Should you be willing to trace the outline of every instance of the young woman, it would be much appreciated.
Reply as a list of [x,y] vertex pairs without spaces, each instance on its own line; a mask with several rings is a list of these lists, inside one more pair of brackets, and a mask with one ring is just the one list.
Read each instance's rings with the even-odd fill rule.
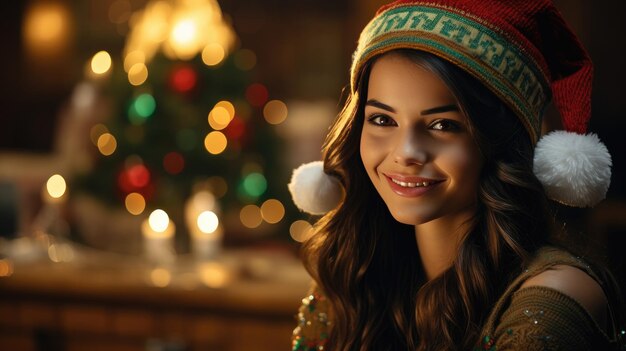
[[[604,197],[610,177],[610,156],[594,135],[578,135],[586,128],[591,72],[589,59],[549,1],[445,1],[433,2],[399,1],[383,7],[363,31],[353,60],[350,97],[326,138],[323,161],[303,166],[295,172],[290,187],[296,204],[308,213],[325,214],[316,224],[314,234],[303,246],[305,265],[316,283],[303,301],[293,339],[293,350],[601,350],[622,348],[617,286],[608,274],[566,251],[556,238],[547,196],[575,206],[589,206]],[[552,92],[569,133],[544,136],[540,142],[541,114]],[[558,42],[563,52],[555,53],[548,44]]]

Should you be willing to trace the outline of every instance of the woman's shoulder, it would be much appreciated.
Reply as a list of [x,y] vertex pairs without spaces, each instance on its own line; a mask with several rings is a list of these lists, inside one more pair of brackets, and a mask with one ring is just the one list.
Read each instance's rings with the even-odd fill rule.
[[579,304],[593,319],[603,330],[606,330],[607,324],[607,309],[608,305],[607,298],[600,284],[588,273],[577,267],[564,264],[557,264],[542,272],[529,278],[521,285],[520,290],[530,287],[543,287],[553,289],[571,298]]
[[617,325],[611,310],[619,307],[611,305],[605,290],[612,282],[604,281],[583,258],[574,255],[565,250],[552,247],[546,247],[537,251],[519,277],[515,279],[496,304],[489,317],[483,333],[483,347],[493,345],[499,349],[526,349],[530,350],[557,349],[579,350],[594,349],[619,349],[618,343]]

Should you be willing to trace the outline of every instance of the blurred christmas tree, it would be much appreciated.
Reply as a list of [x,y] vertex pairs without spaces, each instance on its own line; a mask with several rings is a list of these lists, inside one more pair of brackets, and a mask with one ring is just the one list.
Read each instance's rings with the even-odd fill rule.
[[[100,153],[92,170],[81,181],[83,188],[102,201],[124,208],[133,215],[144,215],[156,208],[164,209],[182,228],[196,225],[195,217],[203,208],[217,213],[227,232],[254,231],[264,224],[273,233],[283,233],[283,238],[289,238],[284,203],[287,197],[283,168],[280,163],[280,140],[273,127],[287,117],[287,107],[279,100],[269,100],[268,90],[261,84],[252,80],[256,58],[251,50],[239,49],[234,32],[223,16],[215,0],[179,0],[171,2],[157,1],[149,2],[144,9],[132,14],[122,62],[111,65],[107,52],[96,54],[91,61],[92,72],[106,71],[111,67],[105,93],[114,105],[108,122],[93,127],[90,134]],[[202,209],[193,211],[189,209],[194,203]],[[188,227],[181,232],[193,231]]]

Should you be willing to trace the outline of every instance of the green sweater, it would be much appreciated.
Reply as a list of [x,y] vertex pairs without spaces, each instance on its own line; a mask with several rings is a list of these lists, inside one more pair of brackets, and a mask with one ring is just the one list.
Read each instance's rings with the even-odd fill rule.
[[[508,286],[491,311],[482,330],[481,339],[475,350],[502,350],[620,350],[624,347],[623,334],[613,317],[611,302],[609,300],[609,317],[611,321],[608,326],[609,336],[604,332],[581,305],[574,299],[554,289],[540,286],[520,287],[526,279],[557,265],[568,265],[581,269],[586,272],[604,288],[607,282],[602,282],[583,260],[564,251],[550,247],[540,249],[524,271]],[[298,325],[294,330],[292,340],[292,351],[322,351],[332,327],[333,316],[329,303],[314,284],[309,294],[303,300],[297,316]]]

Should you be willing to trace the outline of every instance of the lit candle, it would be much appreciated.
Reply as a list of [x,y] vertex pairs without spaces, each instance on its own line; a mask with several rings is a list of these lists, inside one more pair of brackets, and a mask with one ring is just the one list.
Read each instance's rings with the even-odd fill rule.
[[195,256],[200,259],[207,259],[214,258],[220,251],[223,234],[223,231],[216,214],[212,211],[203,211],[198,216],[195,225],[191,227],[192,246],[192,250]]
[[53,204],[64,203],[66,199],[65,195],[67,190],[67,185],[65,180],[62,176],[58,174],[53,174],[47,181],[45,186],[42,190],[42,197],[44,201],[49,204]]
[[144,240],[144,252],[147,258],[151,261],[165,263],[173,261],[175,257],[173,242],[175,231],[175,226],[173,222],[169,220],[169,217],[165,211],[158,209],[150,214],[149,218],[143,221],[141,228]]

